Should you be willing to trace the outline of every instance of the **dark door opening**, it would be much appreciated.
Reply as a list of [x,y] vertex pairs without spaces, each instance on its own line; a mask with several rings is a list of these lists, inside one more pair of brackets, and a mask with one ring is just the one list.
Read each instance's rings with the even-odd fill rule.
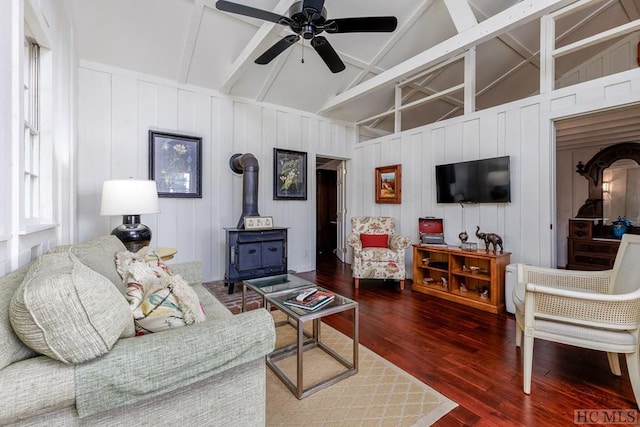
[[326,255],[335,253],[337,246],[337,171],[326,169],[316,169],[317,178],[316,181],[317,185],[316,204],[317,208],[316,221],[316,255]]

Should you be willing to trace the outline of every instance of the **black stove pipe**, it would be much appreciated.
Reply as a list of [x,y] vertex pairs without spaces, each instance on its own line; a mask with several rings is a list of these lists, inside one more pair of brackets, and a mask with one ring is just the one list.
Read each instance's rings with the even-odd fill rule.
[[259,216],[258,209],[258,188],[259,166],[257,159],[250,153],[241,154],[236,152],[229,160],[229,164],[233,172],[243,175],[243,196],[242,213],[236,228],[240,229],[244,229],[244,216]]

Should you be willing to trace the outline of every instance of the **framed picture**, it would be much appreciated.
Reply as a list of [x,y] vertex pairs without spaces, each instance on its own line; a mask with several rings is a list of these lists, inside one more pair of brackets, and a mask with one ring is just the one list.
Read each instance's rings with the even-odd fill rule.
[[390,166],[379,167],[375,169],[375,202],[378,203],[401,204],[401,165],[394,165]]
[[190,198],[202,198],[201,182],[202,178],[202,137],[182,135],[149,130],[149,178],[156,181],[159,197]]
[[273,200],[307,200],[307,154],[308,153],[274,148],[274,167]]
[[246,230],[262,230],[273,229],[273,218],[270,216],[244,216],[244,226]]

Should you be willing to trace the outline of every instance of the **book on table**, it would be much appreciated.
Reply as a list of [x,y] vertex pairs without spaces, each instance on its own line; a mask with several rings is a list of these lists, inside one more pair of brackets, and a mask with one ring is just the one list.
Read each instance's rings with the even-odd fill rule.
[[284,302],[284,304],[308,310],[314,310],[319,308],[329,303],[335,299],[335,295],[331,293],[323,291],[317,290],[312,294],[308,296],[302,300],[297,299],[299,295],[304,292],[299,293],[288,298]]

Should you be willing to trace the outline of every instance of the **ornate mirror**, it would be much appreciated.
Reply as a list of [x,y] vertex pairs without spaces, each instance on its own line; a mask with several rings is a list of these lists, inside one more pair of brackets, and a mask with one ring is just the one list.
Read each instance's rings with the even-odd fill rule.
[[[591,218],[606,219],[609,223],[622,215],[626,216],[637,224],[640,218],[640,142],[627,142],[612,145],[603,149],[591,158],[586,165],[581,162],[578,163],[576,172],[585,177],[589,183],[589,193],[588,198],[578,212],[577,217],[582,218]],[[605,216],[605,204],[607,211]]]
[[610,224],[620,216],[624,216],[635,224],[640,224],[640,166],[635,161],[628,159],[622,159],[615,162],[609,167],[603,170],[603,179],[602,183],[603,197],[603,220],[604,224]]

